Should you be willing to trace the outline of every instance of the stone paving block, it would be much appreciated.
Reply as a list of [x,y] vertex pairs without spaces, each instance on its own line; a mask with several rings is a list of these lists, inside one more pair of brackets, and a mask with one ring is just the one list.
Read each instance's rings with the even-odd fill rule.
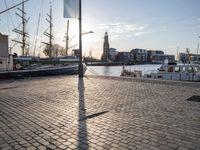
[[[199,95],[200,91],[200,84],[181,82],[182,83],[169,81],[159,82],[111,77],[90,76],[82,80],[77,78],[77,76],[60,76],[58,77],[44,77],[10,81],[0,81],[0,149],[36,149],[40,150],[69,149],[117,149],[122,150],[147,149],[158,150],[156,149],[171,150],[200,149],[199,143],[200,141],[200,128],[199,124],[200,120],[200,103],[185,100],[194,95]],[[2,88],[7,86],[16,87],[11,89]]]

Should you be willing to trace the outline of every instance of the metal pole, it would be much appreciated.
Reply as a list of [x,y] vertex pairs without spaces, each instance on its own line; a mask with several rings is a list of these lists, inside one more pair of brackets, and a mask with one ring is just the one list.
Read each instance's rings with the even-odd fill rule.
[[80,54],[79,59],[79,77],[83,77],[83,71],[82,56],[82,7],[81,0],[79,0],[79,50]]
[[[199,43],[198,41],[197,51],[197,55],[198,55],[199,49]],[[197,37],[200,38],[200,36]]]
[[68,56],[68,51],[69,47],[68,49],[69,45],[68,47],[69,43],[69,20],[67,20],[67,26],[66,39],[66,56]]

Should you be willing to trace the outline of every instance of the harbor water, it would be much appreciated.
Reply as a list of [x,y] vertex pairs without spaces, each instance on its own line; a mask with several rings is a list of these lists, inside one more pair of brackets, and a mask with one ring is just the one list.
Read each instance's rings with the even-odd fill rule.
[[[88,65],[86,74],[89,75],[98,75],[115,76],[120,76],[123,66],[89,66]],[[137,65],[125,66],[125,70],[126,69],[130,71],[138,70],[142,71],[142,75],[143,74],[150,72],[154,70],[156,70],[162,65],[160,64],[144,64],[142,65]]]

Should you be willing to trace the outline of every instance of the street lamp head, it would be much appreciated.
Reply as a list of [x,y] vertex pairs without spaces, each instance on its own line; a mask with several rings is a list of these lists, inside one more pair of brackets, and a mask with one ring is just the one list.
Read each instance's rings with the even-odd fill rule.
[[89,31],[87,32],[83,32],[82,35],[93,33],[95,33],[93,31]]

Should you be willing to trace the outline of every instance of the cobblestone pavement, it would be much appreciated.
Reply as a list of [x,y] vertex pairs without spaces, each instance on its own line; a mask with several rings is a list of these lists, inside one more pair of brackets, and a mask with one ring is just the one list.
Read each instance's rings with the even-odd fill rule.
[[78,79],[77,76],[59,76],[57,77],[31,78],[27,79],[0,81],[0,149],[4,150],[11,149],[26,149],[31,150],[38,149],[42,150],[61,149],[105,149],[116,150],[114,149],[124,150],[128,149],[132,150],[136,149],[149,150],[174,150],[172,149],[181,150],[200,150],[200,102],[187,101],[188,98],[194,95],[200,96],[200,83],[196,84],[181,84],[178,82],[145,82],[137,80],[106,77],[94,77],[90,76],[83,79]]

